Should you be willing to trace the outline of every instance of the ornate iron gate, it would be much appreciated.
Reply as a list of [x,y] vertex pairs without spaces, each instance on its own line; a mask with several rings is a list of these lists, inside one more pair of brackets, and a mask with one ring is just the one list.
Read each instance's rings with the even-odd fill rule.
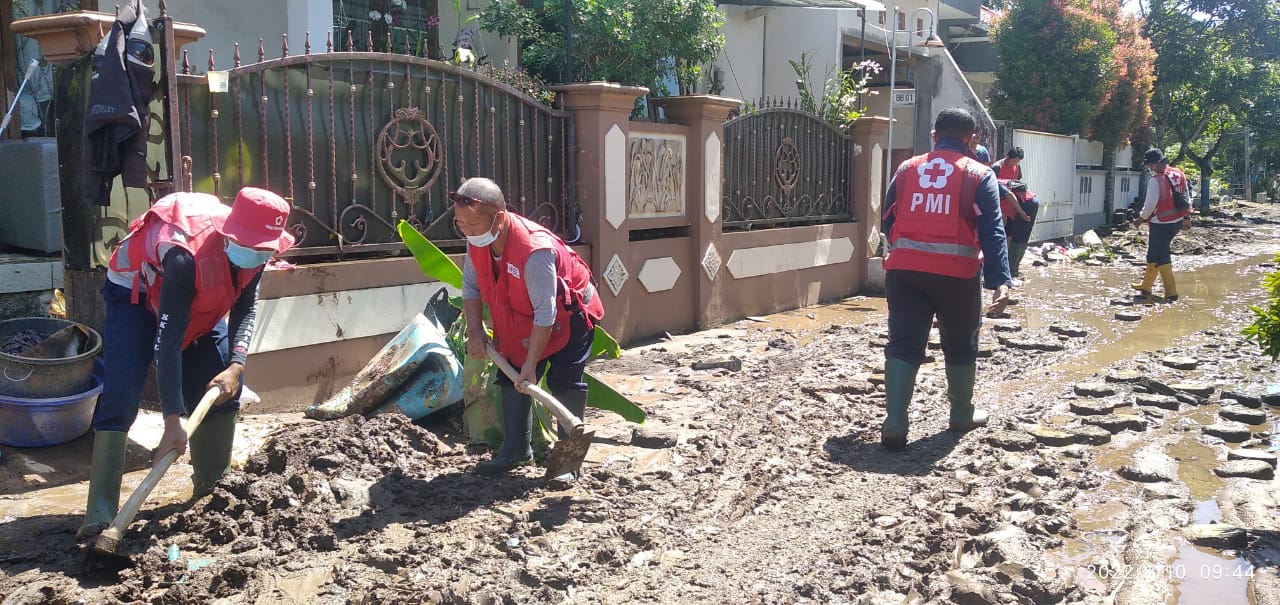
[[767,107],[727,121],[724,126],[724,147],[722,201],[724,212],[724,230],[739,230],[852,221],[853,164],[857,151],[852,139],[814,114],[789,107]]
[[[212,193],[229,202],[241,186],[254,185],[277,191],[294,205],[289,227],[298,236],[297,256],[400,249],[394,225],[404,218],[442,247],[462,244],[452,225],[447,196],[465,177],[484,176],[492,178],[503,188],[510,206],[572,240],[576,238],[578,211],[573,199],[572,127],[570,114],[552,109],[507,85],[470,70],[419,57],[389,53],[354,52],[349,38],[346,52],[335,52],[330,42],[323,53],[312,53],[309,39],[302,55],[290,55],[286,38],[279,58],[267,60],[260,40],[255,64],[241,65],[238,45],[226,92],[214,92],[206,75],[193,75],[185,51],[181,75],[177,75],[182,156],[191,158],[185,188]],[[216,71],[210,51],[209,71]]]

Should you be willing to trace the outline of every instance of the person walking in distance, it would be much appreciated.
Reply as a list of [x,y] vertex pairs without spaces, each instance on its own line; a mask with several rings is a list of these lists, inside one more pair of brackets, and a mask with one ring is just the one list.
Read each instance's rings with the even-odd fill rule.
[[1167,158],[1161,149],[1151,148],[1144,155],[1143,163],[1150,175],[1144,203],[1134,223],[1135,228],[1145,222],[1149,222],[1149,238],[1145,270],[1142,280],[1130,286],[1137,291],[1139,300],[1150,301],[1154,284],[1157,276],[1161,279],[1165,301],[1176,301],[1179,297],[1171,260],[1171,242],[1180,230],[1190,226],[1190,206],[1182,207],[1175,201],[1175,192],[1186,201],[1187,183],[1185,174],[1177,168],[1169,166]]
[[881,443],[890,450],[899,450],[906,446],[908,430],[908,408],[933,321],[937,317],[944,355],[950,413],[949,430],[965,432],[986,424],[988,413],[972,406],[982,308],[982,286],[994,291],[988,315],[1000,314],[1006,308],[1011,282],[996,176],[989,167],[973,158],[967,142],[978,125],[972,114],[963,108],[949,108],[939,112],[934,125],[934,150],[905,161],[898,169],[886,193],[885,229],[891,248],[884,262],[890,338],[885,351],[886,418],[882,426]]

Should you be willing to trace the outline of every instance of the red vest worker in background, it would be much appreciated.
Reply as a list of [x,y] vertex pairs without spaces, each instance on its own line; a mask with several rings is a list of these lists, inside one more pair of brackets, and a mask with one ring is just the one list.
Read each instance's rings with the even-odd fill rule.
[[[605,315],[587,263],[550,230],[509,210],[501,189],[490,178],[468,178],[452,196],[457,228],[469,241],[463,268],[463,309],[468,329],[467,350],[471,357],[486,358],[483,304],[488,304],[496,348],[521,374],[514,383],[501,371],[496,378],[501,390],[504,436],[502,447],[491,459],[477,464],[476,473],[499,474],[531,461],[532,403],[521,385],[526,381],[536,385],[545,371],[549,391],[580,419],[586,408],[587,386],[582,377],[594,337],[595,324]],[[558,427],[561,438],[567,437],[567,427]]]
[[982,307],[980,273],[987,289],[995,290],[988,315],[1004,311],[1011,282],[995,172],[972,157],[967,142],[978,125],[967,109],[951,108],[939,112],[934,124],[934,151],[909,159],[899,167],[887,191],[884,224],[891,248],[884,262],[890,339],[886,346],[885,383],[888,412],[882,428],[881,443],[891,451],[905,448],[908,430],[908,408],[933,321],[937,317],[945,359],[951,431],[967,431],[986,424],[988,413],[975,409],[972,402]]
[[185,450],[188,441],[179,417],[191,411],[209,388],[218,387],[222,397],[190,439],[194,497],[206,495],[229,466],[245,363],[254,328],[258,286],[267,261],[293,246],[294,239],[285,228],[291,207],[279,196],[267,190],[245,187],[229,208],[212,194],[181,192],[163,197],[131,224],[130,232],[111,255],[104,289],[105,317],[103,331],[104,387],[93,416],[94,446],[85,522],[79,537],[86,540],[112,521],[117,513],[128,431],[136,418],[146,373],[153,360],[165,428],[155,458],[172,449]]
[[1180,169],[1170,166],[1162,149],[1152,148],[1145,153],[1143,163],[1150,174],[1144,204],[1134,225],[1149,221],[1149,238],[1145,272],[1141,282],[1130,285],[1139,292],[1138,299],[1149,301],[1157,274],[1162,281],[1165,301],[1176,301],[1179,297],[1172,268],[1171,243],[1178,232],[1189,225],[1190,209],[1177,209],[1173,196],[1174,187],[1184,195],[1188,193],[1187,177]]

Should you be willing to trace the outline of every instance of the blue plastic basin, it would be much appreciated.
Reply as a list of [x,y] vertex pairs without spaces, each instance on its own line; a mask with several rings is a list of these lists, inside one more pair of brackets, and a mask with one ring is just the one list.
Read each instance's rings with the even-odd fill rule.
[[94,387],[88,391],[73,396],[38,399],[31,399],[0,395],[0,444],[19,447],[48,447],[68,442],[82,435],[89,430],[98,398],[104,388],[101,376],[95,373],[93,377]]

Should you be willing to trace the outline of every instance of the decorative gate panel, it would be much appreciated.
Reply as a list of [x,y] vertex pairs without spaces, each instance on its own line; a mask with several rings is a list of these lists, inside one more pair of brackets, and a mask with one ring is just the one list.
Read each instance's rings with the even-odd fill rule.
[[577,207],[573,201],[572,126],[569,114],[555,111],[516,90],[473,71],[422,58],[388,53],[338,52],[313,53],[309,53],[266,60],[260,44],[256,64],[237,64],[229,71],[226,92],[213,92],[205,75],[190,75],[188,66],[178,78],[182,155],[192,158],[185,187],[214,194],[230,203],[239,187],[253,185],[277,191],[293,204],[290,228],[298,238],[295,256],[399,249],[401,245],[393,226],[406,219],[441,247],[462,245],[461,235],[454,230],[447,194],[466,178],[479,175],[494,179],[506,194],[508,204],[572,241],[577,238]]
[[850,137],[811,113],[789,108],[771,107],[746,114],[728,121],[724,125],[723,193],[724,230],[739,230],[852,221],[852,186],[853,164],[857,150]]

